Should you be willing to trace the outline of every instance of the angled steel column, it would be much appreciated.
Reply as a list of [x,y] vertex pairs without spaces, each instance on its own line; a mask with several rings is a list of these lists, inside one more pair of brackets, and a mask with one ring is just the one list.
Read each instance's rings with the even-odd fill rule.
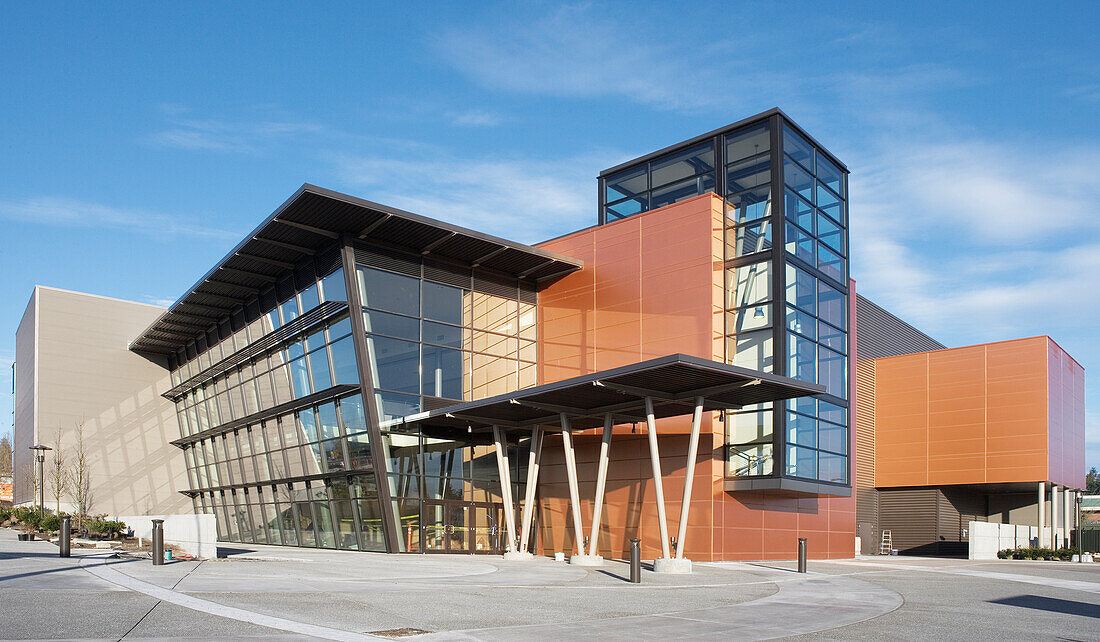
[[593,518],[590,533],[588,554],[593,556],[597,554],[597,546],[603,506],[608,465],[610,441],[611,441],[613,424],[611,413],[606,413],[605,418],[600,451],[595,496],[595,502]]
[[510,552],[515,550],[515,532],[514,505],[512,500],[510,475],[506,441],[502,437],[499,426],[493,425],[493,432],[496,454],[498,473],[500,480],[502,500],[504,505],[505,516],[505,523],[508,533],[506,544],[506,550]]
[[577,555],[584,555],[583,542],[583,528],[580,513],[579,493],[575,457],[572,440],[570,423],[568,417],[562,412],[560,417],[570,500],[576,543]]
[[399,536],[400,516],[396,514],[388,473],[389,456],[381,432],[381,412],[374,394],[374,382],[360,294],[354,256],[354,240],[346,235],[342,240],[341,256],[355,353],[362,397],[366,412],[373,471],[375,475],[382,518],[383,531],[388,553],[404,552],[405,540]]
[[646,414],[648,439],[652,468],[658,516],[662,555],[666,559],[670,558],[670,546],[668,536],[660,460],[656,431],[652,397],[644,397]]
[[685,536],[687,527],[694,473],[694,469],[696,461],[703,408],[703,397],[696,397],[688,449],[687,460],[685,470],[685,480],[678,527],[675,553],[678,560],[683,558]]
[[529,548],[530,530],[531,529],[539,467],[541,459],[541,453],[543,434],[541,427],[535,426],[532,430],[527,478],[525,489],[525,500],[522,518],[522,530],[519,548],[520,552],[527,552]]

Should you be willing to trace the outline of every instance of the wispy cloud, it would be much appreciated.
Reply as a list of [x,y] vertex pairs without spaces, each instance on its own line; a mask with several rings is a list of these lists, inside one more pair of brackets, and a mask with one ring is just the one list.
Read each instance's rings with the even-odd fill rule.
[[499,126],[505,122],[504,118],[498,114],[493,113],[485,110],[475,109],[465,111],[453,112],[448,113],[447,116],[451,123],[458,126],[467,127],[494,127]]
[[173,299],[146,294],[141,296],[139,300],[142,302],[166,308],[172,305],[176,301]]
[[[692,109],[743,104],[745,96],[736,94],[722,78],[722,70],[714,62],[725,43],[700,38],[687,50],[659,34],[651,25],[633,23],[621,13],[603,18],[593,6],[563,6],[533,19],[509,23],[506,28],[464,25],[443,31],[435,43],[436,52],[451,66],[484,86],[529,94],[587,98],[605,96],[618,96],[663,109]],[[784,80],[781,74],[762,75],[746,64],[737,85],[754,87],[754,95]],[[643,35],[652,31],[651,39]]]
[[592,174],[606,160],[605,156],[564,159],[487,159],[457,157],[437,150],[431,154],[399,159],[383,157],[339,156],[334,159],[339,175],[367,198],[436,218],[524,242],[536,242],[559,233],[593,224],[595,220]]
[[180,235],[194,237],[226,240],[238,238],[241,233],[195,223],[190,223],[178,216],[148,210],[121,208],[59,196],[28,197],[21,200],[0,200],[0,218],[12,221],[59,227],[108,228],[140,233],[163,239]]
[[251,119],[197,118],[190,116],[191,110],[184,106],[171,104],[160,107],[166,121],[164,128],[147,136],[145,142],[160,147],[233,153],[254,154],[269,150],[275,146],[305,136],[315,136],[326,131],[322,125],[313,122],[290,119],[281,114],[262,113]]

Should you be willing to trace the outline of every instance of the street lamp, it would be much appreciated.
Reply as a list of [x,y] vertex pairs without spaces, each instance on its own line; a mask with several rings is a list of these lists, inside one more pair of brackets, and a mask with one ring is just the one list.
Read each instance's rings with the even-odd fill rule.
[[38,464],[39,507],[39,513],[44,516],[44,471],[45,451],[52,450],[50,447],[41,444],[29,447],[31,450],[36,451],[35,458]]

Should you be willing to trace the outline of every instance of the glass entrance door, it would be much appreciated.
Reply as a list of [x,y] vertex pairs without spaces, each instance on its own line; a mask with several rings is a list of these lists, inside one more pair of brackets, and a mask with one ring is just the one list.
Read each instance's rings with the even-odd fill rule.
[[421,539],[425,552],[444,553],[478,553],[489,554],[502,552],[501,505],[493,503],[479,503],[456,501],[424,501],[421,531]]

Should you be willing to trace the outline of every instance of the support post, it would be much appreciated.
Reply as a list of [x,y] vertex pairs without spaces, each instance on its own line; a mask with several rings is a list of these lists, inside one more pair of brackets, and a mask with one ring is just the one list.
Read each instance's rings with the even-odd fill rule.
[[646,414],[648,442],[649,447],[657,508],[662,555],[665,560],[671,558],[668,536],[660,460],[652,398],[644,397]]
[[1074,521],[1072,518],[1072,513],[1073,497],[1076,493],[1066,488],[1064,494],[1063,508],[1064,522],[1064,535],[1063,533],[1064,547],[1069,548],[1071,545],[1071,531],[1074,526]]
[[1037,546],[1042,547],[1044,538],[1046,509],[1046,495],[1045,482],[1039,482],[1038,485],[1038,537]]
[[685,478],[676,543],[676,559],[683,559],[692,488],[694,475],[693,475],[697,454],[703,408],[703,397],[696,397],[688,448],[687,459],[685,467]]
[[560,418],[570,499],[570,504],[573,517],[573,523],[576,542],[577,555],[583,555],[583,528],[580,514],[579,493],[577,478],[575,455],[573,447],[570,422],[565,414],[561,413]]
[[522,530],[519,548],[520,553],[529,553],[530,532],[534,510],[534,506],[541,454],[543,431],[538,425],[532,429],[527,478],[525,489],[525,498],[522,519]]
[[60,520],[59,545],[59,556],[67,558],[71,556],[71,518],[67,515],[61,515]]
[[590,533],[588,554],[592,556],[597,555],[599,530],[601,521],[609,459],[609,450],[613,426],[612,414],[606,413],[604,419],[604,424],[599,457],[597,477],[594,502],[595,501],[593,517]]
[[1051,512],[1050,527],[1050,548],[1057,548],[1057,543],[1058,537],[1057,533],[1058,523],[1058,486],[1052,483],[1050,497]]
[[515,540],[514,505],[512,500],[510,475],[506,442],[503,438],[499,426],[492,426],[495,445],[498,473],[500,480],[502,501],[504,505],[505,519],[505,524],[508,532],[505,545],[506,551],[510,553],[515,551]]

